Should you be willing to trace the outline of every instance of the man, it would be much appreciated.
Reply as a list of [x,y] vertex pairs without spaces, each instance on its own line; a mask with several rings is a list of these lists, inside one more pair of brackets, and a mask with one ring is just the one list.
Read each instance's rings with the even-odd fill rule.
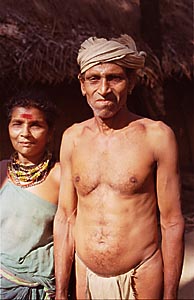
[[[171,129],[163,123],[141,117],[127,110],[127,94],[132,92],[136,77],[136,71],[144,66],[145,56],[143,52],[138,53],[133,39],[126,34],[117,39],[111,40],[90,38],[82,44],[78,56],[78,62],[80,66],[79,78],[82,92],[93,111],[94,117],[79,124],[75,124],[64,133],[62,141],[60,158],[62,170],[59,205],[55,220],[54,230],[56,281],[56,299],[67,299],[67,290],[73,257],[75,249],[76,269],[76,285],[77,299],[162,299],[176,299],[183,258],[183,239],[184,223],[181,211],[180,199],[179,176],[177,162],[177,148],[174,135]],[[159,206],[162,238],[162,243],[160,248],[157,226],[157,206]]]

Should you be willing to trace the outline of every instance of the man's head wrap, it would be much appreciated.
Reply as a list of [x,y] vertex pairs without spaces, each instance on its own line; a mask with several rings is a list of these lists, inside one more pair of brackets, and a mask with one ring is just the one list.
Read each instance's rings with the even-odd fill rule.
[[82,43],[78,54],[77,61],[80,66],[80,72],[83,73],[92,67],[100,63],[104,63],[111,62],[115,63],[123,67],[133,69],[138,69],[143,67],[145,62],[145,56],[146,56],[145,52],[138,52],[134,41],[131,37],[126,34],[116,38],[109,40],[102,38],[91,37],[86,40]]

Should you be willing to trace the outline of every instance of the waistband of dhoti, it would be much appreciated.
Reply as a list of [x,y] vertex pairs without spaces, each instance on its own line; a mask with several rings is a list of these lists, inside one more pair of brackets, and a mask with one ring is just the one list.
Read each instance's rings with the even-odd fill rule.
[[0,269],[0,275],[1,275],[6,279],[18,285],[30,287],[36,287],[40,285],[39,283],[35,282],[30,282],[20,278],[16,276],[8,271],[1,268]]
[[142,265],[151,259],[159,250],[159,248],[156,248],[152,253],[152,254],[147,257],[135,267],[134,268],[135,271]]
[[[136,266],[129,271],[125,273],[126,275],[126,273],[131,272],[131,274],[134,274],[140,266],[141,266],[152,258],[153,258],[153,256],[161,249],[157,248],[153,251],[153,252]],[[89,270],[88,268],[83,261],[75,251],[75,258],[83,265]],[[90,270],[90,271],[98,276],[102,277],[102,276],[97,274]],[[120,275],[124,275],[124,274],[120,274]],[[111,275],[110,277],[112,277]]]

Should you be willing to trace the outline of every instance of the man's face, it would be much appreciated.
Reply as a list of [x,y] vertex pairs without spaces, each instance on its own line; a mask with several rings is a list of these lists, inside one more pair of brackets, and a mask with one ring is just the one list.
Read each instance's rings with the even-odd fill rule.
[[91,68],[85,72],[84,77],[80,79],[82,93],[87,99],[88,104],[92,108],[94,115],[104,119],[113,117],[121,108],[126,105],[128,88],[129,82],[125,69],[116,64],[112,63],[102,63],[104,64],[99,64]]

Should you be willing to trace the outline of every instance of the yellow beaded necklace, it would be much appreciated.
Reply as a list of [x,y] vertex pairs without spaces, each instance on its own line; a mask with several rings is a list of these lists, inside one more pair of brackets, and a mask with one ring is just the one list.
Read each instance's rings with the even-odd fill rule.
[[8,178],[15,184],[24,188],[30,187],[39,184],[44,181],[48,174],[52,166],[52,155],[51,153],[47,151],[44,156],[41,162],[38,164],[31,165],[27,166],[23,164],[20,163],[18,159],[18,153],[16,152],[11,156],[11,160],[8,164]]

